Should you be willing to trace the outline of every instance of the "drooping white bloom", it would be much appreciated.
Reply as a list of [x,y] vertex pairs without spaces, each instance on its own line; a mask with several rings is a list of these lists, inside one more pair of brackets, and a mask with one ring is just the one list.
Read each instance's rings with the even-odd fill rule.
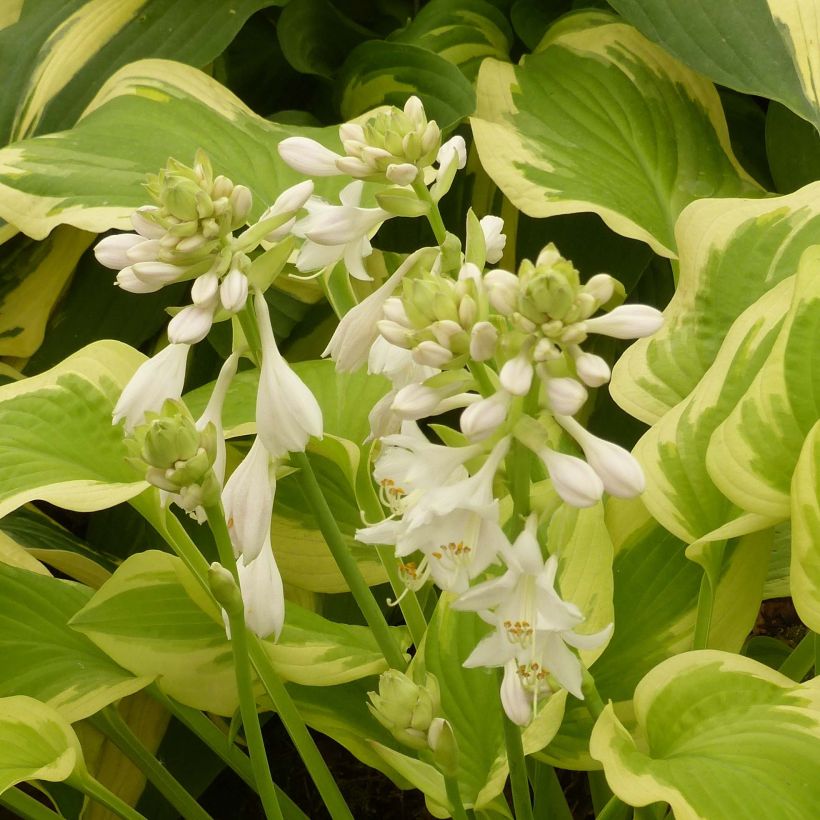
[[219,374],[205,410],[196,422],[196,429],[202,431],[211,423],[216,427],[216,446],[217,450],[213,466],[214,472],[220,485],[224,483],[224,478],[226,459],[226,448],[222,420],[222,411],[229,387],[236,373],[239,357],[238,353],[232,353],[224,363]]
[[248,562],[244,556],[240,556],[237,563],[241,593],[244,605],[245,621],[249,629],[262,639],[273,635],[277,640],[284,624],[285,608],[282,579],[271,546],[269,536],[257,557]]
[[130,434],[136,426],[143,422],[146,411],[158,412],[167,399],[180,399],[185,377],[187,356],[189,348],[189,344],[171,344],[140,365],[122,392],[113,411],[113,423],[117,424],[120,420],[125,419],[125,431]]
[[277,458],[287,453],[304,451],[310,436],[321,438],[323,429],[322,412],[311,391],[290,367],[277,348],[270,321],[269,310],[263,294],[257,293],[255,297],[255,306],[262,346],[262,358],[256,409],[257,433],[272,457]]
[[478,400],[465,409],[460,419],[461,431],[469,438],[474,441],[480,441],[492,434],[507,418],[511,400],[511,395],[502,390],[492,396]]
[[486,250],[486,262],[489,264],[495,264],[502,258],[504,249],[506,244],[506,235],[503,233],[504,223],[502,218],[494,215],[487,215],[479,221],[484,237]]
[[373,253],[369,239],[387,219],[391,218],[392,214],[381,208],[365,208],[359,207],[364,182],[354,181],[340,192],[341,205],[332,205],[316,197],[311,198],[305,205],[309,215],[295,223],[291,232],[305,240],[296,261],[297,268],[303,272],[319,270],[343,259],[350,276],[365,281],[373,280],[363,266],[363,258]]
[[272,469],[271,457],[258,435],[248,453],[227,481],[222,496],[222,501],[235,554],[243,556],[247,562],[254,561],[269,538],[275,490],[275,474]]
[[642,469],[636,459],[625,449],[613,443],[597,437],[588,431],[574,419],[568,416],[556,415],[555,419],[578,443],[584,452],[588,463],[601,479],[607,492],[615,497],[630,498],[641,494],[645,488],[645,480]]
[[[534,717],[533,704],[534,696],[524,686],[518,671],[518,665],[514,659],[510,659],[504,665],[504,672],[500,692],[502,706],[506,714],[513,723],[523,727],[528,726]],[[549,694],[545,690],[537,694]]]
[[330,355],[336,364],[336,369],[340,372],[352,372],[367,362],[370,350],[379,335],[376,322],[382,317],[383,305],[396,289],[407,272],[411,270],[422,257],[430,253],[430,249],[421,249],[408,256],[395,272],[386,280],[384,284],[347,313],[341,320],[323,353],[323,357]]
[[578,412],[586,401],[588,396],[587,392],[577,380],[569,377],[549,378],[546,383],[547,400],[552,411],[564,415],[573,415]]
[[637,304],[620,306],[601,316],[585,320],[582,326],[587,333],[601,334],[620,339],[634,339],[648,336],[654,333],[662,326],[664,319],[662,313],[654,307]]

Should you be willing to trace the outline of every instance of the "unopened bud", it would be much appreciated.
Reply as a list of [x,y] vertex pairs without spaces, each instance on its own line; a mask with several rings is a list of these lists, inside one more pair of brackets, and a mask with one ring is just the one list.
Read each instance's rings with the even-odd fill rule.
[[507,418],[510,402],[510,395],[501,391],[488,398],[485,398],[471,405],[463,411],[460,421],[461,431],[469,438],[474,441],[483,440],[493,433]]
[[559,378],[550,378],[546,383],[547,400],[552,411],[557,414],[572,416],[578,412],[586,401],[588,396],[587,392],[579,382],[569,376]]
[[498,336],[498,332],[494,325],[487,321],[483,321],[474,325],[471,332],[470,345],[470,355],[473,360],[480,362],[491,359],[495,354]]
[[495,310],[508,317],[516,310],[519,290],[519,279],[513,273],[500,269],[495,269],[487,273],[484,278],[484,284],[487,290],[489,302]]
[[447,777],[456,777],[458,773],[458,758],[459,758],[457,741],[452,726],[446,719],[439,717],[433,719],[428,730],[427,741],[438,769]]
[[510,394],[518,396],[526,395],[530,389],[534,373],[528,352],[523,351],[512,359],[508,360],[502,367],[499,376],[502,387]]
[[224,278],[219,289],[219,295],[220,301],[224,309],[231,313],[235,313],[242,309],[247,301],[248,291],[248,281],[246,276],[239,270],[234,267]]

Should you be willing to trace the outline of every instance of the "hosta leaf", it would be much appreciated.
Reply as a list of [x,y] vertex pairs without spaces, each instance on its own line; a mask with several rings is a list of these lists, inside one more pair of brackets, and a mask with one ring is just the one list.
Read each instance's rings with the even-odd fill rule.
[[817,777],[817,759],[820,754],[820,691],[817,678],[801,685],[751,659],[709,650],[683,654],[656,667],[639,684],[635,698],[636,731],[632,734],[618,721],[609,705],[597,722],[591,744],[592,755],[603,763],[608,782],[618,797],[639,807],[655,801],[669,802],[677,820],[753,820],[764,817],[811,820],[820,799],[820,781]]
[[443,57],[419,46],[396,42],[368,41],[360,45],[352,51],[345,62],[337,79],[337,86],[342,116],[346,119],[351,119],[379,105],[394,105],[402,108],[408,96],[417,95],[422,101],[429,119],[435,120],[442,129],[453,127],[474,111],[476,99],[472,86],[456,66]]
[[[151,550],[129,557],[70,623],[135,674],[154,675],[163,691],[187,705],[229,716],[238,706],[231,649],[219,609],[177,557]],[[288,602],[284,628],[278,643],[264,642],[277,672],[286,680],[316,686],[330,686],[384,671],[386,662],[367,628],[334,623]],[[399,640],[407,643],[402,629]]]
[[151,682],[151,676],[135,677],[102,652],[88,639],[69,628],[68,622],[90,599],[92,591],[81,585],[16,568],[0,563],[0,650],[4,659],[0,672],[0,695],[25,694],[47,703],[71,722],[90,716],[105,706],[143,688]]
[[770,353],[743,396],[712,437],[707,453],[707,466],[712,479],[722,492],[741,508],[767,516],[787,518],[790,512],[790,491],[792,475],[806,437],[820,416],[820,361],[813,353],[820,343],[820,244],[804,251],[798,266],[791,306]]
[[605,13],[587,12],[563,18],[548,31],[537,52],[517,66],[488,59],[482,65],[478,80],[478,111],[471,124],[483,167],[514,205],[528,215],[538,217],[588,211],[596,212],[615,232],[648,242],[657,253],[672,257],[677,252],[673,230],[677,215],[696,198],[752,195],[758,187],[734,159],[718,95],[711,83],[691,72],[628,25]]
[[816,632],[820,631],[820,552],[817,547],[820,542],[820,445],[820,421],[815,424],[804,444],[792,480],[792,547],[790,573],[791,594],[801,620]]
[[102,509],[132,498],[148,486],[127,462],[122,429],[111,425],[111,412],[122,388],[144,358],[142,354],[120,343],[101,341],[85,348],[45,373],[0,387],[0,516],[34,499],[45,500],[68,509],[87,511]]
[[812,124],[802,119],[783,106],[773,102],[768,105],[765,123],[765,135],[766,155],[777,190],[783,193],[789,193],[820,178],[820,134]]
[[67,720],[51,707],[27,696],[0,697],[0,794],[20,782],[34,779],[55,782],[66,780],[78,769],[84,770],[82,752],[78,739]]
[[4,530],[0,530],[0,563],[14,567],[27,570],[38,574],[47,575],[51,574],[45,565],[35,558],[23,547],[7,534]]
[[509,24],[499,9],[486,0],[433,0],[420,10],[407,27],[396,33],[390,40],[421,46],[457,65],[468,79],[475,80],[479,66],[487,56],[503,60],[507,59],[512,37]]
[[727,331],[738,316],[768,290],[793,273],[804,250],[820,240],[820,183],[814,183],[791,195],[761,200],[704,200],[691,204],[682,215],[675,229],[680,256],[679,287],[664,312],[665,324],[657,333],[630,346],[614,367],[610,392],[626,411],[651,425],[689,394],[714,362]]
[[43,243],[35,242],[20,234],[5,245],[0,263],[0,356],[29,357],[37,350],[43,339],[47,320],[71,275],[81,255],[93,239],[92,235],[66,226],[60,228]]
[[641,498],[655,518],[666,528],[685,541],[691,542],[718,528],[737,513],[737,509],[715,486],[706,468],[706,452],[713,432],[732,410],[751,382],[770,351],[790,305],[795,279],[791,276],[776,285],[742,313],[729,330],[714,362],[689,397],[672,409],[642,437],[634,451],[644,470],[648,487]]
[[222,52],[248,17],[260,8],[277,4],[275,0],[241,0],[207,9],[197,0],[179,0],[171,4],[158,0],[69,0],[56,4],[43,0],[24,0],[19,19],[0,33],[0,53],[4,54],[5,82],[17,94],[9,93],[0,104],[0,139],[1,143],[71,126],[104,80],[122,65],[144,57],[165,57],[198,66],[205,66]]
[[707,0],[612,0],[611,5],[644,33],[693,68],[721,84],[737,90],[777,100],[820,128],[820,101],[817,90],[820,85],[820,57],[816,48],[820,34],[820,16],[816,0],[746,0],[742,3],[712,3]]
[[[0,214],[33,238],[43,238],[54,226],[65,223],[98,233],[113,227],[130,230],[129,213],[146,202],[145,174],[162,168],[170,155],[189,164],[200,147],[208,153],[216,171],[250,187],[254,195],[253,215],[258,215],[283,189],[304,179],[281,161],[275,148],[280,140],[295,133],[306,134],[332,145],[337,139],[336,129],[306,129],[274,124],[257,116],[229,91],[202,72],[182,64],[163,60],[142,60],[123,67],[106,82],[73,130],[12,144],[0,151]],[[334,179],[321,185],[325,193],[337,190],[341,185]]]

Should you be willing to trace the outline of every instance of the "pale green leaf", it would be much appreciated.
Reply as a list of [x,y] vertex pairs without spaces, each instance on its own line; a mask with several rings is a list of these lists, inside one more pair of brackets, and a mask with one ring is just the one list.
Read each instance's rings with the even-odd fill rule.
[[814,426],[805,441],[793,475],[791,489],[792,545],[790,573],[791,593],[800,618],[815,632],[820,632],[820,552],[818,548],[820,538],[820,420]]
[[683,207],[698,198],[753,195],[758,187],[734,159],[718,95],[709,81],[690,71],[615,16],[597,12],[586,12],[563,18],[548,31],[538,50],[517,66],[488,59],[482,65],[478,80],[478,111],[471,124],[483,167],[514,205],[530,216],[541,217],[588,211],[596,213],[617,233],[645,241],[663,256],[676,256],[673,228]]

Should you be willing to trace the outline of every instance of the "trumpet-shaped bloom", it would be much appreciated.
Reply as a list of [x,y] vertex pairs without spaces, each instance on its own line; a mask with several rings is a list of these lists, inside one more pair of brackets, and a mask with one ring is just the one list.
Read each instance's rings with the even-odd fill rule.
[[265,447],[272,457],[279,458],[287,453],[304,451],[310,436],[321,438],[323,429],[322,411],[311,391],[290,367],[277,348],[270,321],[269,310],[263,294],[257,293],[255,300],[256,315],[258,320],[262,346],[262,359],[256,408],[257,433]]
[[284,596],[282,579],[271,546],[269,536],[257,557],[249,561],[242,555],[237,562],[241,593],[244,605],[245,621],[249,629],[261,638],[268,638],[272,633],[277,640],[284,622],[285,612]]
[[180,399],[185,377],[187,356],[189,348],[189,344],[170,344],[139,367],[122,392],[113,411],[113,424],[125,419],[125,430],[129,433],[143,421],[146,411],[158,412],[167,399]]

